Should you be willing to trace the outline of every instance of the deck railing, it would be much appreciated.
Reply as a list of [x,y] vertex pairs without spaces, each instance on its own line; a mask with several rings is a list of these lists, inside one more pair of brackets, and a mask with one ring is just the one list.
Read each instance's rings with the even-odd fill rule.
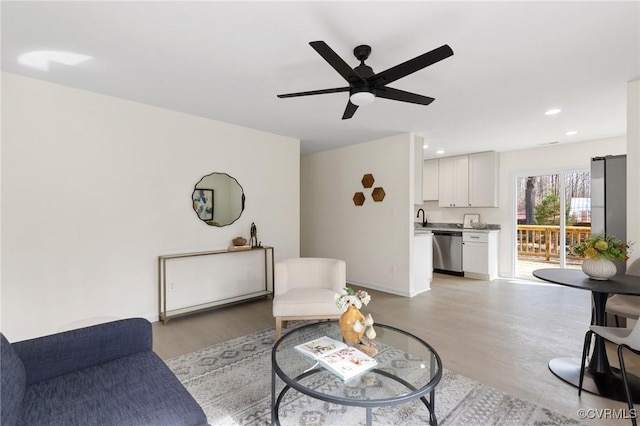
[[[551,225],[517,225],[517,236],[518,256],[544,257],[547,261],[552,258],[560,258],[560,227]],[[591,227],[577,226],[565,226],[565,246],[569,247],[583,241],[590,236]],[[567,258],[578,258],[567,252]]]

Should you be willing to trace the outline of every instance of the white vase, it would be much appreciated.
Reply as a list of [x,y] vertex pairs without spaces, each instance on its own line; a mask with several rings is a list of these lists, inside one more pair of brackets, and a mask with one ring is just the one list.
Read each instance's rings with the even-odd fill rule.
[[617,274],[617,270],[616,265],[610,260],[602,258],[596,259],[587,258],[583,261],[582,266],[582,271],[592,279],[599,280],[607,280]]

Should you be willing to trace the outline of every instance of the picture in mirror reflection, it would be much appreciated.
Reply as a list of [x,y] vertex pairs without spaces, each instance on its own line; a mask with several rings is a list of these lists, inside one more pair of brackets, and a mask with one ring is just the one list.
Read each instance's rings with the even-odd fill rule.
[[245,203],[245,196],[242,187],[235,178],[225,173],[214,172],[201,178],[196,184],[192,196],[193,208],[200,220],[209,225],[220,227],[229,225],[236,221],[241,215],[244,209]]

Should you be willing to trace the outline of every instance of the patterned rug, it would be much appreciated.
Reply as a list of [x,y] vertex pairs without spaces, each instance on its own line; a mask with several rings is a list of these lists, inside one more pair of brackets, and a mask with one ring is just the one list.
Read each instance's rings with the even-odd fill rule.
[[[269,425],[271,420],[270,408],[271,394],[271,351],[274,341],[274,329],[269,329],[228,341],[166,361],[168,365],[203,408],[211,425]],[[534,425],[580,425],[578,421],[566,417],[534,404],[516,398],[462,376],[453,373],[445,369],[441,381],[437,386],[435,404],[438,423],[443,426],[462,425],[482,426],[487,425],[515,426]],[[365,425],[365,408],[345,407],[316,400],[301,394],[294,390],[288,390],[279,411],[281,425]],[[373,425],[427,425],[429,420],[428,411],[420,401],[406,404],[372,409]],[[375,387],[368,374],[348,382],[355,392],[362,392],[363,387]],[[293,356],[291,362],[309,362],[300,356]],[[331,386],[326,379],[316,386]],[[284,385],[278,378],[277,393]]]

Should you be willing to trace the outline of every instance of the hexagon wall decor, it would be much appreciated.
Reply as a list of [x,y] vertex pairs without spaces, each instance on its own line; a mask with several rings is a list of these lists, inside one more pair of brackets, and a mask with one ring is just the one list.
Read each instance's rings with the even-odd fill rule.
[[365,196],[363,192],[356,192],[354,195],[353,200],[355,205],[357,206],[361,206],[364,204],[365,200]]
[[384,198],[386,194],[385,193],[384,189],[381,187],[375,187],[372,193],[372,197],[375,202],[381,202]]
[[371,188],[375,180],[372,174],[365,174],[362,179],[362,181],[361,181],[364,188]]

